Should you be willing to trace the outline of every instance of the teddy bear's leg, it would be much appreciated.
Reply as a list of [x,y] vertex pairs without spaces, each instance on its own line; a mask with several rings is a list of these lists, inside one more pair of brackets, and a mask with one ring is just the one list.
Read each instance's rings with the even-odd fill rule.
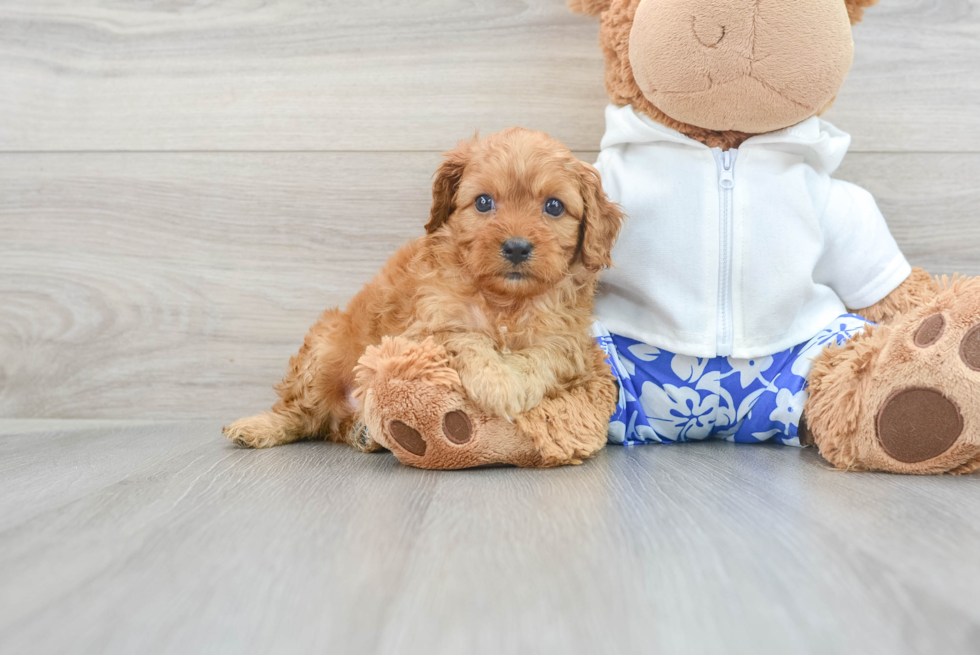
[[931,300],[887,325],[873,328],[839,348],[828,348],[815,362],[809,381],[809,399],[806,406],[807,422],[814,441],[823,456],[839,468],[853,470],[879,470],[914,474],[966,473],[980,468],[980,278],[960,278],[944,282],[942,290]]
[[[395,338],[385,340],[380,346],[368,349],[358,367],[356,397],[361,401],[364,420],[373,438],[391,451],[405,464],[429,469],[455,469],[494,464],[509,464],[524,467],[545,467],[579,463],[604,445],[608,417],[615,399],[613,380],[589,379],[580,387],[545,401],[513,422],[484,412],[468,400],[444,349],[430,340],[421,343]],[[608,408],[596,409],[596,400],[607,401]]]

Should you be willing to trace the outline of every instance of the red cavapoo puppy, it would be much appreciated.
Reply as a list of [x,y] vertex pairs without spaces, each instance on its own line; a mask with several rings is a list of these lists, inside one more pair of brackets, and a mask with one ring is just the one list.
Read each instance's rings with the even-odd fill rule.
[[327,438],[367,451],[388,447],[405,463],[428,468],[456,468],[494,463],[544,467],[583,461],[605,444],[607,422],[616,402],[617,388],[590,333],[596,275],[611,263],[610,252],[624,216],[604,195],[598,173],[545,133],[515,128],[461,144],[446,156],[435,176],[431,214],[424,235],[400,249],[344,310],[329,309],[312,328],[277,389],[280,399],[270,411],[234,422],[224,433],[241,446],[265,448],[307,438]]

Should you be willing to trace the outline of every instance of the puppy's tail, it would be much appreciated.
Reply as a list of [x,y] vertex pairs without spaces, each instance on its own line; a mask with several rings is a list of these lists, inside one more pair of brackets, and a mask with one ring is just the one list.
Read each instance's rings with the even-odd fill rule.
[[408,381],[421,381],[440,386],[457,387],[461,385],[458,373],[449,364],[449,356],[447,351],[430,337],[419,343],[400,337],[384,337],[379,346],[369,346],[359,360],[354,370],[355,379],[354,398],[363,403],[368,389],[373,385],[395,378]]

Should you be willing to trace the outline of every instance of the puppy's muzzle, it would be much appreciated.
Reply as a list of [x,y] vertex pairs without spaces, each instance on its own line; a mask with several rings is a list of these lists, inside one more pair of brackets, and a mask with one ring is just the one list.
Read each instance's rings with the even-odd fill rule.
[[501,247],[501,253],[504,258],[515,265],[521,264],[529,259],[533,250],[533,245],[525,239],[521,238],[510,238],[503,243]]

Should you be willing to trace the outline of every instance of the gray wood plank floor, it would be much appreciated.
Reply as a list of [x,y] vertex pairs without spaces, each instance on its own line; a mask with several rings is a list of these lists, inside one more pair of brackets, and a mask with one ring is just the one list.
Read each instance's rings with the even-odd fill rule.
[[333,444],[306,443],[260,452],[236,449],[223,441],[214,422],[176,423],[0,420],[0,653],[719,653],[975,653],[980,636],[980,476],[919,478],[832,472],[813,450],[718,443],[608,449],[583,466],[542,472],[501,468],[459,472],[428,472],[402,467],[389,454],[363,455]]

